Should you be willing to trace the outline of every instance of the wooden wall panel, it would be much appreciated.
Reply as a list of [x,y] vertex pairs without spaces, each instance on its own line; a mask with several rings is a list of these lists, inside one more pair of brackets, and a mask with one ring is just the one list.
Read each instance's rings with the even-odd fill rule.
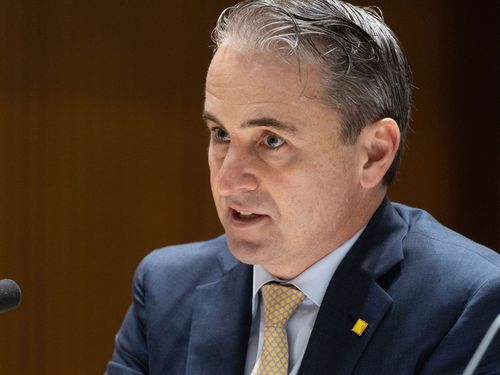
[[[136,265],[151,249],[168,244],[205,239],[222,232],[210,198],[206,157],[207,134],[200,119],[204,77],[211,54],[209,34],[219,12],[231,1],[166,1],[0,0],[0,278],[15,278],[23,287],[24,301],[17,310],[0,315],[0,373],[30,375],[101,374],[113,348],[113,338],[130,301],[130,283]],[[469,19],[469,9],[459,2],[433,1],[422,7],[418,1],[378,0],[369,3],[379,5],[407,49],[415,77],[416,92],[413,128],[399,181],[390,194],[398,200],[427,208],[445,223],[492,247],[499,247],[498,125],[494,111],[496,66],[491,55],[494,34],[489,22],[480,23],[488,14]]]

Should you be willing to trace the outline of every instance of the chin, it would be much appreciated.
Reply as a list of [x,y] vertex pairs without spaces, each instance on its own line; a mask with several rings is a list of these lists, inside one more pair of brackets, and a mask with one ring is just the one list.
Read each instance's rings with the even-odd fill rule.
[[248,240],[244,239],[236,239],[227,234],[227,240],[228,246],[230,250],[234,257],[243,263],[248,264],[258,264],[261,257],[261,253],[263,250],[262,245],[255,241]]

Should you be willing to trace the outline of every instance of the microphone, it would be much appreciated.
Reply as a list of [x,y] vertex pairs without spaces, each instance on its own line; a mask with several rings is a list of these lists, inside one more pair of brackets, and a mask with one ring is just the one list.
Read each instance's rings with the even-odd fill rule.
[[478,347],[469,362],[462,375],[473,375],[479,366],[484,355],[488,350],[497,333],[500,329],[500,313],[493,322],[484,336]]
[[8,311],[16,307],[20,304],[21,300],[21,290],[19,286],[15,281],[8,279],[0,280],[0,313]]

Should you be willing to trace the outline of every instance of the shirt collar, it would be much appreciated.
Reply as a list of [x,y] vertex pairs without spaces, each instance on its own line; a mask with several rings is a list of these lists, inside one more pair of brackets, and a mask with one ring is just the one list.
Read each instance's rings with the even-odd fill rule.
[[254,316],[256,312],[258,304],[258,293],[261,287],[265,284],[272,281],[283,283],[291,284],[298,288],[309,299],[319,308],[327,288],[332,277],[339,265],[350,249],[365,229],[366,224],[348,240],[339,247],[317,262],[295,278],[291,280],[282,280],[277,278],[272,275],[263,267],[259,264],[253,265],[253,286],[252,315]]

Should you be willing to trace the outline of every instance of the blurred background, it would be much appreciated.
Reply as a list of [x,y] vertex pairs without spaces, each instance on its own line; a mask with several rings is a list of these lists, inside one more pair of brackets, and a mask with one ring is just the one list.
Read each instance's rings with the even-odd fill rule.
[[[25,375],[102,374],[112,351],[114,337],[130,302],[130,286],[136,264],[151,250],[164,245],[210,238],[222,232],[211,200],[206,159],[207,133],[200,118],[206,69],[212,53],[210,33],[220,11],[233,1],[213,0],[125,1],[113,0],[0,0],[0,278],[14,278],[23,288],[24,299],[20,308],[0,315],[0,373]],[[352,0],[359,5],[378,5],[405,47],[413,70],[415,90],[413,121],[399,179],[390,192],[391,199],[424,208],[448,226],[490,247],[500,249],[500,217],[498,93],[498,48],[497,39],[498,5],[487,1],[479,11],[464,1]]]

